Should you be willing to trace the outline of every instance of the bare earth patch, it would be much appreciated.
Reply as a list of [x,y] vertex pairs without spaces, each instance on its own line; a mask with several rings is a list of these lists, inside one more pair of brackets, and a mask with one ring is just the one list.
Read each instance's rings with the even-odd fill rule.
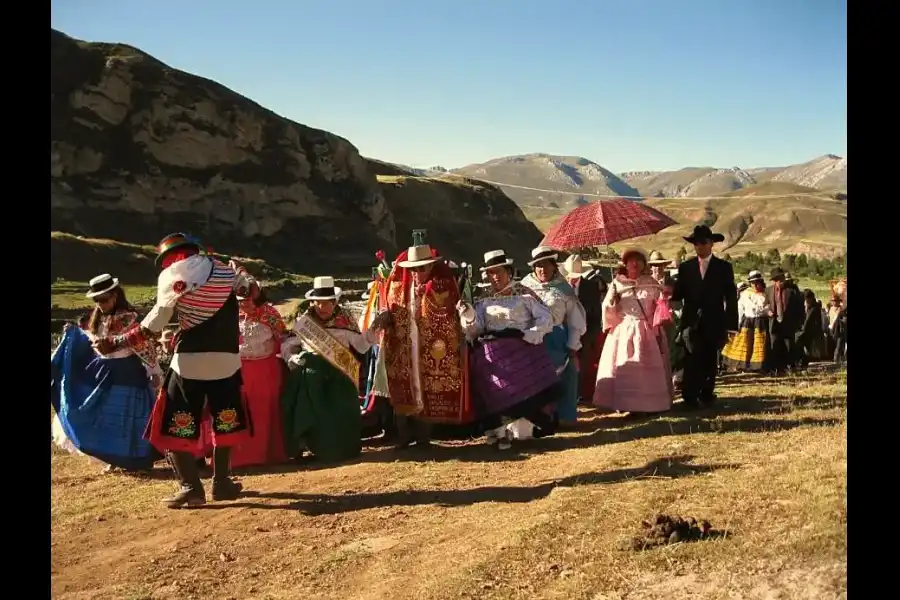
[[[818,599],[846,598],[846,374],[824,371],[780,381],[743,374],[722,378],[716,409],[692,414],[675,412],[651,421],[631,421],[585,412],[578,430],[554,438],[520,443],[511,454],[498,454],[477,443],[445,443],[426,459],[372,447],[357,462],[313,470],[275,469],[241,476],[248,495],[232,503],[211,503],[202,509],[168,511],[157,502],[175,486],[161,465],[153,478],[106,475],[88,459],[57,452],[52,454],[52,597],[62,599],[298,599],[584,598],[593,600],[679,598]],[[707,519],[723,536],[636,552],[622,543],[640,532],[641,521],[659,513]]]

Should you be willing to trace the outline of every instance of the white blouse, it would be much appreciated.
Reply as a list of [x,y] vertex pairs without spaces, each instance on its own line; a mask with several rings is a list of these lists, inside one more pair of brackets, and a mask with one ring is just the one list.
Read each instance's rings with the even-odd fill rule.
[[239,352],[241,359],[252,360],[261,359],[269,357],[277,350],[277,341],[274,333],[270,327],[256,320],[247,320],[241,319],[239,324],[241,337],[240,339]]
[[739,320],[745,317],[750,318],[757,318],[771,315],[771,310],[767,301],[765,293],[759,292],[753,289],[746,289],[740,296],[738,300],[738,314]]
[[549,308],[552,315],[554,327],[565,324],[567,331],[567,348],[577,351],[581,349],[581,339],[587,330],[586,315],[584,307],[574,294],[566,294],[549,283],[543,283],[539,281],[532,275],[528,275],[522,280],[522,284],[534,291],[545,305]]
[[[523,332],[525,341],[535,345],[543,342],[543,337],[553,329],[553,317],[550,309],[532,295],[513,294],[508,296],[497,295],[487,296],[476,301],[474,308],[470,307],[461,314],[461,326],[468,339],[472,340],[482,333],[510,329],[516,329]],[[516,284],[512,283],[506,289]]]

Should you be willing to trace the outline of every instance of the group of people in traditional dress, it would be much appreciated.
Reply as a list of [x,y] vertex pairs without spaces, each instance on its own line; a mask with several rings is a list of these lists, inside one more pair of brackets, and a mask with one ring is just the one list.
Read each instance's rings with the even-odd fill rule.
[[834,362],[843,363],[846,359],[846,278],[832,284],[832,302],[825,308],[810,288],[801,291],[792,276],[777,266],[770,273],[768,287],[762,272],[752,270],[739,288],[738,312],[739,316],[739,333],[726,344],[722,351],[722,357],[725,367],[731,370],[781,375],[807,367],[811,361],[820,361],[833,357]]
[[[782,330],[762,327],[760,319],[785,322],[792,301],[787,291],[768,298],[752,273],[754,295],[737,296],[731,264],[712,255],[712,246],[723,238],[700,225],[686,238],[697,254],[670,272],[662,255],[631,247],[622,252],[620,270],[609,282],[574,254],[560,264],[558,251],[542,245],[531,252],[530,272],[518,281],[513,261],[502,249],[486,252],[481,267],[482,283],[473,285],[457,266],[424,243],[408,248],[389,266],[383,258],[365,292],[363,313],[356,317],[342,301],[343,292],[330,275],[316,276],[298,315],[288,325],[267,298],[263,285],[236,262],[219,260],[194,237],[179,232],[165,237],[157,247],[158,286],[155,306],[140,320],[118,280],[107,273],[90,280],[87,295],[96,305],[89,319],[67,329],[51,360],[51,400],[56,413],[52,434],[56,443],[125,470],[144,470],[164,456],[177,474],[180,488],[164,501],[169,507],[196,506],[206,502],[201,476],[211,458],[213,500],[235,499],[242,491],[230,468],[308,459],[339,461],[360,455],[366,417],[384,411],[383,430],[394,424],[397,449],[430,449],[435,426],[468,426],[503,451],[517,439],[547,437],[577,422],[579,403],[638,416],[670,410],[679,373],[685,408],[713,404],[718,352],[748,368],[764,361],[755,348]],[[165,374],[159,365],[163,357],[170,362]]]

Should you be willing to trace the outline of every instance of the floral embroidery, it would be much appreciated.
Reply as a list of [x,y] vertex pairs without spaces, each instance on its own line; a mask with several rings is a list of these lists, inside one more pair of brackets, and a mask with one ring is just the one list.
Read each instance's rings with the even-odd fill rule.
[[175,412],[170,419],[172,424],[169,428],[169,431],[173,436],[185,438],[192,437],[196,432],[196,427],[194,419],[190,413],[182,412]]
[[233,430],[239,426],[240,422],[237,417],[237,411],[234,409],[224,409],[217,414],[215,421],[215,430],[218,432],[228,432]]
[[101,337],[110,336],[116,349],[129,349],[148,367],[152,370],[158,369],[158,357],[154,339],[150,339],[140,325],[137,312],[130,310],[125,311],[118,311],[111,315],[104,315],[99,333]]
[[276,335],[280,337],[285,335],[287,332],[287,328],[280,314],[272,305],[267,303],[262,306],[261,314],[258,316],[260,322],[270,327]]
[[180,294],[185,291],[186,287],[186,282],[180,280],[173,283],[173,290],[176,294]]

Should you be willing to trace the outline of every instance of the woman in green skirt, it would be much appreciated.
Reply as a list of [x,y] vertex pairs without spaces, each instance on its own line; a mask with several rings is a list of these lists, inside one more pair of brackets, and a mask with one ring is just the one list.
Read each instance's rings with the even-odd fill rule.
[[366,333],[360,333],[356,321],[338,303],[342,292],[331,277],[317,277],[306,297],[310,304],[293,323],[290,336],[282,345],[282,356],[290,368],[281,399],[285,444],[288,457],[300,458],[306,449],[318,460],[339,462],[360,455],[362,422],[359,398],[359,387],[362,359],[377,338],[377,333],[389,321],[389,316],[378,315]]

